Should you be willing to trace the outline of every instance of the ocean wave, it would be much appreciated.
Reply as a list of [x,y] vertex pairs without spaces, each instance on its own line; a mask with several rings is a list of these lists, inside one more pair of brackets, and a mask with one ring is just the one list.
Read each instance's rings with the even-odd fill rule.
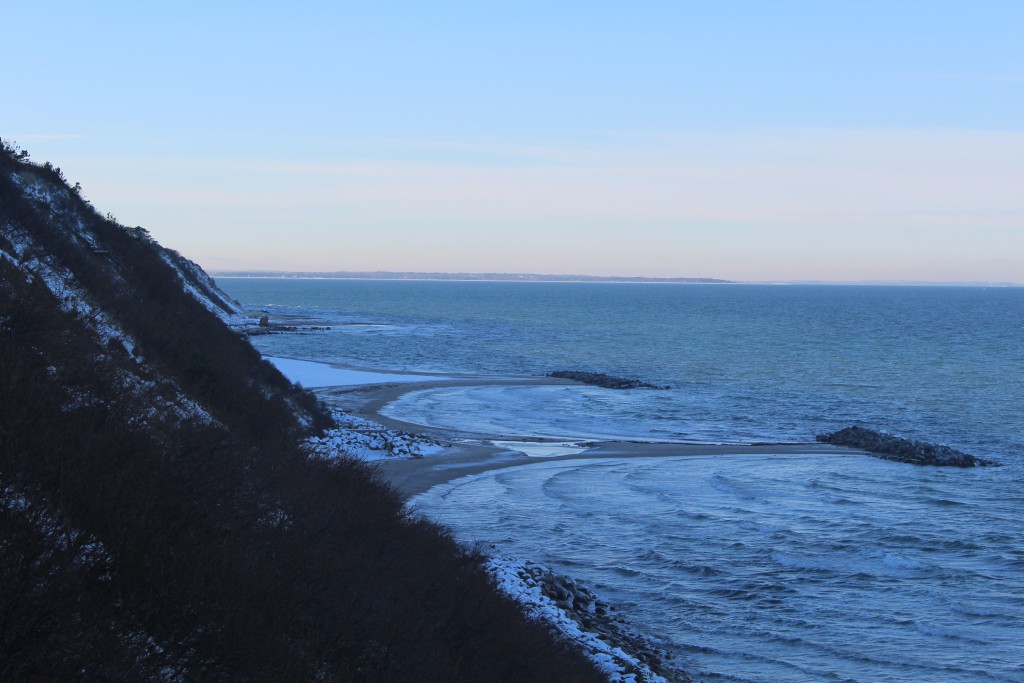
[[931,566],[921,561],[894,553],[862,552],[836,552],[832,553],[800,554],[775,551],[770,556],[773,562],[785,568],[842,575],[860,575],[872,577],[891,575],[905,576],[932,570]]
[[741,478],[727,475],[720,473],[715,473],[708,478],[708,482],[711,487],[723,493],[730,494],[743,500],[754,500],[763,499],[769,497],[770,492],[747,481]]

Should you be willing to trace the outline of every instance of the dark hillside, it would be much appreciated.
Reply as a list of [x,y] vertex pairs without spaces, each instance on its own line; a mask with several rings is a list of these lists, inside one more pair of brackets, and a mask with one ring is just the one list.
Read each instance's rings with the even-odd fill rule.
[[299,447],[298,439],[330,424],[313,397],[288,382],[223,321],[239,312],[196,265],[156,244],[142,228],[127,228],[95,211],[55,168],[30,164],[6,144],[0,154],[0,680],[594,681],[603,679],[588,661],[529,620],[493,589],[474,554],[458,546],[442,527],[409,517],[398,497],[357,461],[310,461]]

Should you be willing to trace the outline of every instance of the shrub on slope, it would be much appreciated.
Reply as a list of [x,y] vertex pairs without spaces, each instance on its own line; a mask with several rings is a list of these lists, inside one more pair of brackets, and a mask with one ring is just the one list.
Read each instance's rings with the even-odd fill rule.
[[100,217],[51,169],[27,165],[5,148],[0,165],[0,680],[414,680],[418,681],[601,680],[595,669],[496,593],[473,554],[458,546],[443,528],[409,516],[397,495],[358,462],[310,462],[298,448],[297,437],[325,420],[315,401],[292,386],[211,312],[185,293],[176,274],[147,236]]

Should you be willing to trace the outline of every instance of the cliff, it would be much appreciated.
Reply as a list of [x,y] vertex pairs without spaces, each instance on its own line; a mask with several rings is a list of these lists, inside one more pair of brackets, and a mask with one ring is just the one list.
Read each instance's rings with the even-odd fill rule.
[[312,396],[286,380],[230,324],[244,324],[240,308],[195,264],[156,243],[143,228],[128,228],[99,213],[51,164],[36,165],[6,142],[0,151],[0,674],[0,680],[407,680],[425,681],[602,680],[594,666],[503,597],[481,567],[481,558],[455,543],[445,529],[410,516],[398,497],[365,466],[351,459],[310,459],[298,444],[329,429],[333,422]]

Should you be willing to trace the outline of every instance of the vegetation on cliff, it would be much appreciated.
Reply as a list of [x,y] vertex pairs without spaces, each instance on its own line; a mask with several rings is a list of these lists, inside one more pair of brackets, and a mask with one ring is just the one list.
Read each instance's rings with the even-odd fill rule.
[[443,681],[602,680],[595,667],[498,592],[474,553],[458,545],[444,528],[409,515],[398,496],[358,461],[307,458],[298,443],[329,428],[332,422],[311,395],[292,385],[223,321],[236,310],[194,264],[155,243],[142,228],[128,228],[98,213],[52,165],[34,165],[16,147],[5,143],[0,154],[0,680],[372,680]]

